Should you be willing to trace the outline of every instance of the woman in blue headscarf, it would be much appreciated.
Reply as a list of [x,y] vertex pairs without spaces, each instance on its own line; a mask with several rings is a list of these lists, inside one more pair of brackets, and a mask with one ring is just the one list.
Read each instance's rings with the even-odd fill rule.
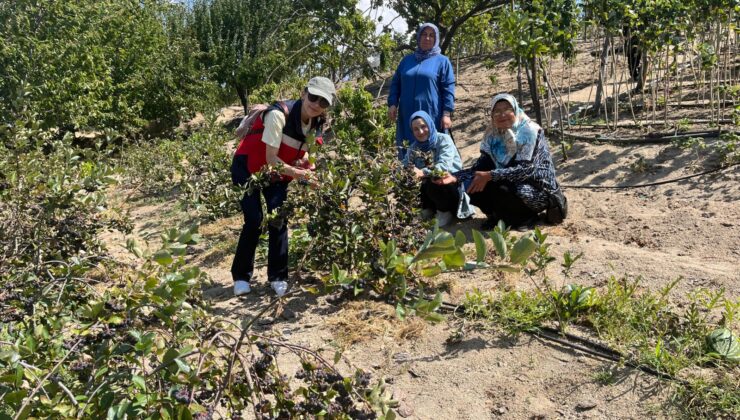
[[540,212],[547,211],[547,221],[558,223],[567,215],[567,202],[561,191],[556,178],[554,165],[542,128],[530,119],[519,106],[515,98],[508,94],[497,94],[490,103],[490,124],[486,131],[480,147],[481,155],[475,164],[469,169],[443,179],[443,183],[460,181],[465,185],[472,204],[480,208],[489,218],[482,227],[487,230],[494,227],[498,220],[503,220],[507,225],[522,228],[527,228],[536,223]]
[[408,123],[415,140],[409,148],[403,162],[407,166],[411,166],[417,178],[422,180],[420,189],[422,214],[423,218],[431,218],[436,212],[437,222],[440,227],[446,226],[457,217],[462,219],[472,216],[474,212],[469,204],[469,198],[460,185],[453,183],[442,184],[441,180],[453,172],[461,171],[462,165],[461,157],[450,136],[443,133],[437,132],[435,123],[429,114],[424,111],[418,111],[411,115]]
[[406,150],[403,143],[411,144],[415,140],[407,123],[412,113],[419,110],[425,111],[431,116],[434,123],[444,131],[451,127],[450,114],[454,111],[455,91],[455,78],[452,65],[448,57],[442,55],[439,45],[439,29],[431,23],[424,23],[419,27],[416,38],[417,44],[415,52],[404,57],[401,61],[393,77],[388,98],[389,118],[397,123],[396,142],[398,149],[399,159],[403,160]]

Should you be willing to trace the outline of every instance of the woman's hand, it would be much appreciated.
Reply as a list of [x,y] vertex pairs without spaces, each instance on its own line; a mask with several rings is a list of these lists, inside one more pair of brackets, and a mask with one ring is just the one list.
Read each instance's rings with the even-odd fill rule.
[[310,163],[310,160],[306,157],[302,157],[304,158],[296,159],[291,165],[302,169],[314,170],[315,169],[315,165]]
[[449,129],[450,128],[452,124],[451,119],[449,115],[444,115],[441,120],[441,125],[443,130]]
[[397,118],[397,106],[393,105],[388,108],[388,117],[391,122],[396,122]]
[[457,182],[457,178],[454,176],[448,173],[446,173],[444,177],[439,178],[432,181],[434,184],[441,185],[448,185],[453,184]]
[[294,174],[294,178],[305,183],[311,187],[314,188],[318,187],[318,182],[311,171],[306,169],[301,169],[295,168]]
[[491,173],[488,171],[476,171],[473,179],[467,191],[470,194],[479,192],[484,190],[487,183],[491,181],[492,177]]
[[415,167],[413,169],[414,174],[416,178],[423,178],[424,176],[424,172],[419,169]]

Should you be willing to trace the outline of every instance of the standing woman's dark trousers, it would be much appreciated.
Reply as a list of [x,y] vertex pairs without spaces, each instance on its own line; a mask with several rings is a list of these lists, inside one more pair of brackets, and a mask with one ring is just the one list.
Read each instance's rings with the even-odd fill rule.
[[481,209],[489,217],[504,221],[509,226],[519,226],[537,216],[538,213],[529,207],[520,197],[515,194],[516,188],[514,185],[502,182],[488,182],[484,190],[470,195],[471,204]]
[[457,184],[439,185],[435,184],[428,179],[424,179],[421,184],[420,190],[421,194],[421,209],[432,209],[444,212],[453,211],[457,211],[460,196]]
[[[287,197],[288,182],[273,182],[269,186],[254,190],[251,194],[246,193],[240,203],[244,216],[244,224],[239,239],[231,270],[234,280],[242,280],[251,281],[254,269],[255,255],[262,229],[263,214],[261,200],[261,196],[264,196],[268,212],[272,212],[283,204]],[[286,280],[288,273],[288,235],[287,220],[279,218],[268,224],[269,241],[268,239],[268,266],[267,275],[269,281]]]

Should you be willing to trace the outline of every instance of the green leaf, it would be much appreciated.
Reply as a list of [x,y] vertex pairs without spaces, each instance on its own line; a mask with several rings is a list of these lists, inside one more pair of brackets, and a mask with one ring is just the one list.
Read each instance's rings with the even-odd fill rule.
[[434,244],[416,254],[412,261],[413,262],[423,261],[429,259],[442,257],[447,254],[456,252],[457,250],[454,246],[454,244],[448,245],[438,245]]
[[346,283],[347,277],[347,273],[345,270],[341,270],[336,263],[332,263],[332,279],[335,283],[339,284],[343,284]]
[[458,249],[462,247],[467,243],[467,239],[465,235],[462,231],[463,230],[458,230],[455,235],[455,245]]
[[445,316],[441,314],[436,312],[429,312],[425,314],[424,313],[423,319],[430,322],[435,323],[440,322],[445,320]]
[[465,263],[465,256],[461,250],[457,249],[454,253],[450,253],[443,256],[443,261],[448,269],[455,268],[460,268],[464,267]]
[[144,377],[137,375],[132,375],[132,379],[131,380],[134,385],[143,391],[146,391],[146,385]]
[[193,234],[189,229],[188,229],[181,232],[177,239],[177,242],[181,244],[188,244],[191,242]]
[[311,286],[310,287],[306,286],[302,286],[301,289],[309,293],[316,295],[320,294],[320,290],[318,288]]
[[491,232],[490,236],[493,242],[497,254],[500,258],[505,259],[507,254],[507,246],[506,241],[501,233],[495,231]]
[[[165,353],[163,357],[162,362],[164,364],[168,364],[177,358],[179,354],[179,352],[173,348],[169,348]],[[171,365],[168,365],[171,370],[174,370]]]
[[138,244],[134,239],[128,239],[127,242],[127,249],[135,255],[136,257],[141,258],[144,256],[144,252]]
[[16,373],[11,373],[13,374],[8,374],[0,376],[0,383],[2,383],[15,384],[16,382],[17,377]]
[[84,308],[83,312],[85,316],[93,320],[98,318],[101,314],[104,307],[104,301],[98,302],[92,302]]
[[517,241],[514,245],[511,251],[510,259],[512,263],[516,264],[520,264],[524,265],[529,257],[536,249],[537,245],[529,236],[524,236]]
[[186,254],[187,250],[187,245],[181,244],[173,244],[169,245],[169,247],[170,252],[171,251],[172,255],[178,256],[182,256]]
[[178,420],[191,420],[193,419],[192,412],[191,412],[189,407],[184,405],[184,406],[180,407],[178,416]]
[[174,359],[175,363],[179,369],[179,371],[186,373],[189,373],[191,369],[190,368],[188,364],[181,359],[180,358],[176,358]]
[[24,399],[27,395],[28,391],[26,390],[20,390],[16,391],[10,392],[4,395],[3,401],[13,406],[19,405]]
[[430,302],[430,306],[429,309],[435,311],[441,306],[442,302],[442,296],[440,292],[437,292],[434,299]]
[[405,306],[403,303],[399,302],[396,307],[396,314],[398,318],[402,320],[405,319],[407,312]]
[[425,277],[433,277],[438,275],[442,273],[442,268],[438,265],[440,264],[433,264],[435,265],[426,266],[421,269],[421,275]]
[[109,369],[108,367],[104,367],[102,368],[97,370],[94,375],[94,378],[97,380],[101,377],[108,373]]
[[11,364],[16,363],[19,359],[20,361],[21,357],[18,352],[11,350],[8,350],[0,352],[0,360],[3,360]]
[[441,247],[454,247],[455,243],[455,240],[452,235],[448,232],[444,231],[440,231],[435,237],[432,244]]
[[[435,237],[438,231],[438,227],[435,225],[434,229],[428,232],[424,242],[420,248],[420,249],[424,249],[431,244]],[[394,247],[395,246],[395,242],[393,242]]]
[[486,254],[487,252],[487,248],[485,240],[482,234],[478,230],[473,230],[472,233],[475,244],[476,250],[476,262],[481,263],[485,261]]
[[172,263],[173,261],[172,255],[171,255],[169,251],[165,249],[161,249],[154,254],[153,258],[156,262],[162,266],[166,266]]
[[720,328],[715,330],[707,336],[706,341],[711,352],[719,356],[720,358],[735,362],[740,362],[740,341],[738,341],[738,337],[732,333],[733,332],[726,328]]
[[156,288],[159,284],[159,280],[157,278],[153,277],[148,277],[145,283],[144,289],[149,292]]

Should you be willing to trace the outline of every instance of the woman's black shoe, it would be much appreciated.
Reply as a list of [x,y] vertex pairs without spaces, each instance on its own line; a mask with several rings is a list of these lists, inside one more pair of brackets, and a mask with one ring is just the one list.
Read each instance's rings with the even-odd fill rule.
[[539,217],[533,217],[513,227],[513,229],[518,231],[521,232],[525,232],[534,229],[536,226],[540,221]]
[[488,215],[487,219],[481,224],[481,230],[488,231],[494,230],[498,223],[498,218],[494,215]]

